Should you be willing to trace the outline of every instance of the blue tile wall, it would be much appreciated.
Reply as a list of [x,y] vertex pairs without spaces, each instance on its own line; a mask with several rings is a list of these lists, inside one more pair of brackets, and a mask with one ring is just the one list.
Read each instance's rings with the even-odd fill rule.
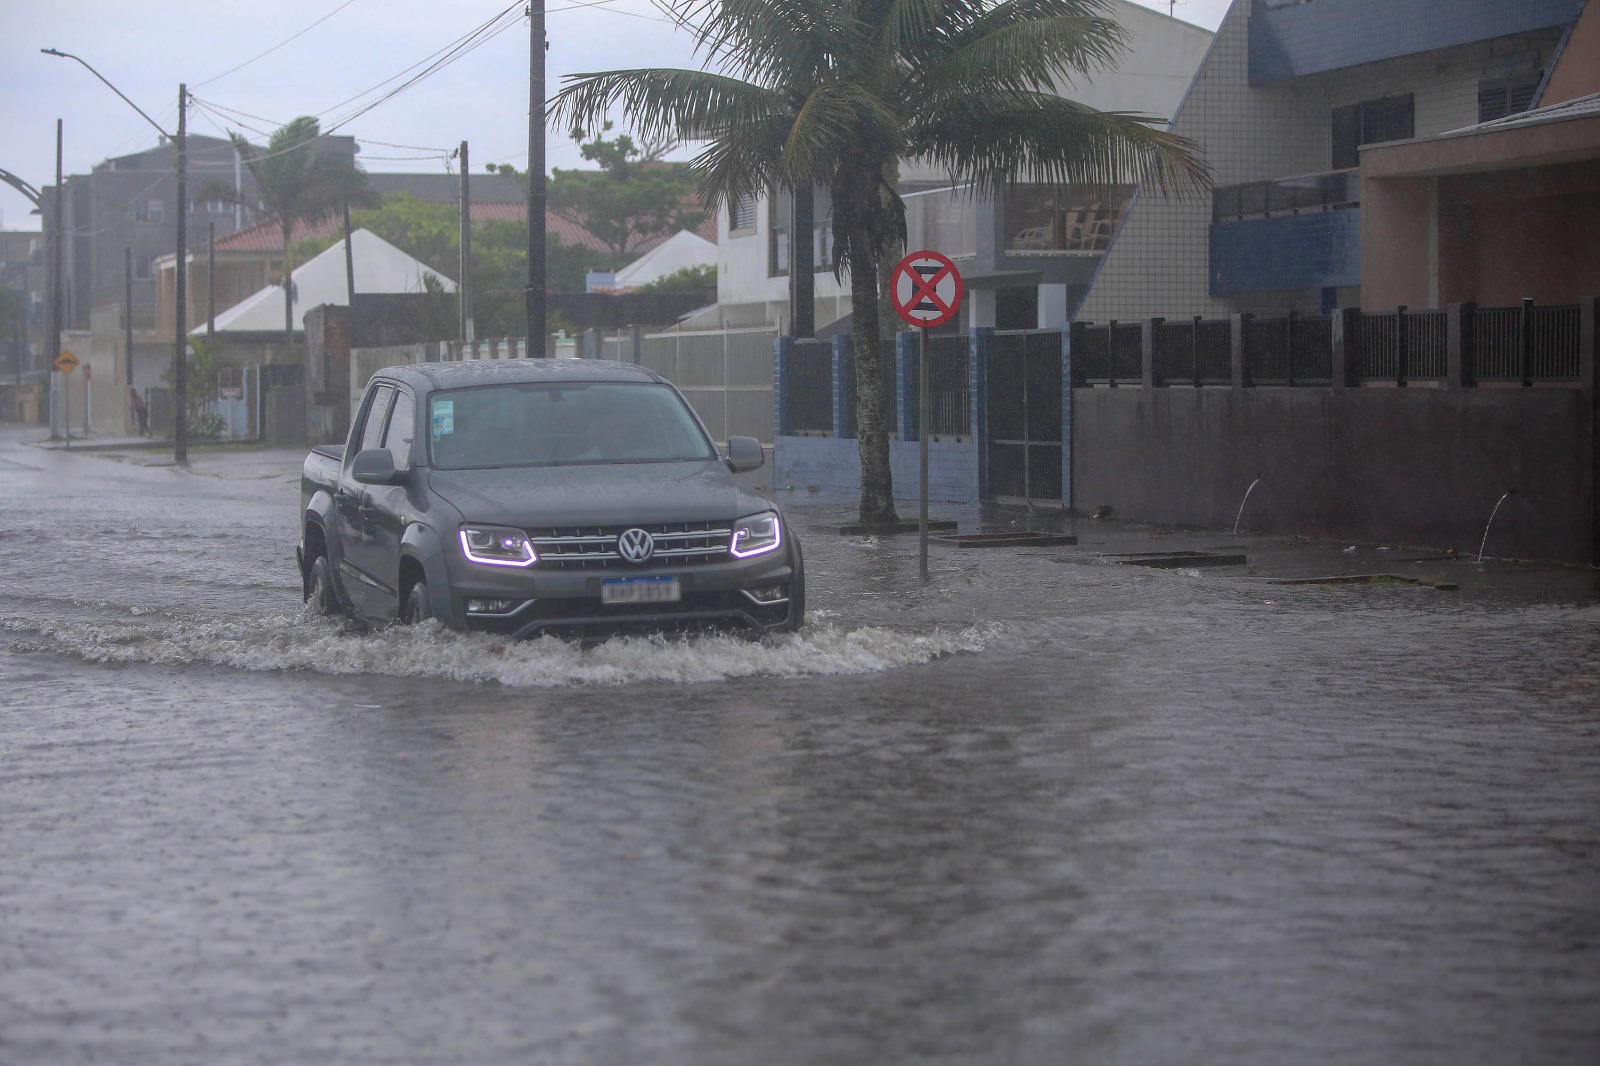
[[[854,498],[860,494],[858,442],[852,439],[783,436],[776,439],[774,461],[774,494],[780,503],[789,496],[804,497],[815,495]],[[929,442],[929,499],[936,502],[963,503],[978,500],[978,450],[975,442]],[[914,441],[890,441],[890,461],[897,499],[908,500],[917,498],[919,470],[919,443]]]

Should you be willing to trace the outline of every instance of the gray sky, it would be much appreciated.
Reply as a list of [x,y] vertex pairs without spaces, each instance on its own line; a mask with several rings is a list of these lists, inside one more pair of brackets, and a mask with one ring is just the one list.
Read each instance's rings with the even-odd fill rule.
[[[467,139],[475,174],[491,161],[527,165],[528,26],[508,0],[205,0],[10,0],[0,41],[0,167],[39,188],[54,183],[55,119],[64,120],[64,172],[84,173],[97,162],[154,145],[157,131],[74,61],[39,54],[47,46],[81,56],[169,132],[175,131],[178,83],[185,82],[200,104],[190,112],[190,132],[223,137],[230,127],[262,144],[271,130],[299,115],[318,115],[325,129],[423,69],[432,57],[510,8],[503,30],[466,55],[338,129],[362,141],[360,160],[369,171],[443,172],[450,151]],[[689,37],[673,28],[648,0],[547,0],[547,88],[553,94],[566,73],[646,66],[697,66]],[[40,224],[25,196],[0,182],[0,229],[37,230]],[[1231,0],[1179,0],[1176,17],[1214,30]],[[550,167],[585,165],[562,130],[547,134]],[[1163,12],[1168,0],[1133,0]]]

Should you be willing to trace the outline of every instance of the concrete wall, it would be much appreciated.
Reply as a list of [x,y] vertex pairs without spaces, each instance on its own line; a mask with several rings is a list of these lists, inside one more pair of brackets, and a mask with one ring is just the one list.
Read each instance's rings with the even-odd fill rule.
[[[817,494],[854,497],[860,493],[860,462],[858,441],[850,438],[799,437],[781,436],[775,441],[773,487],[780,501],[791,491],[798,496]],[[938,502],[971,502],[977,498],[979,482],[979,453],[977,443],[929,442],[929,499]],[[897,500],[913,500],[918,497],[920,452],[917,441],[890,441],[891,474]]]
[[1518,489],[1497,518],[1489,552],[1500,556],[1587,561],[1594,556],[1594,419],[1591,393],[1576,389],[1168,389],[1073,389],[1073,484],[1079,511],[1110,504],[1120,516],[1198,526],[1231,527],[1251,480],[1261,477],[1242,522],[1246,529],[1475,552],[1494,503],[1508,487]]

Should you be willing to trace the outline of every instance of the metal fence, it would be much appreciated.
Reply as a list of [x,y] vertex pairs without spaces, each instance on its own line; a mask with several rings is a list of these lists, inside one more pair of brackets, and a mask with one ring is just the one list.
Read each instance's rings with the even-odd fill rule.
[[1291,314],[1281,319],[1245,319],[1243,334],[1246,378],[1255,385],[1326,385],[1332,382],[1332,319],[1324,316],[1300,316]]
[[1530,304],[1524,307],[1478,310],[1470,316],[1470,340],[1466,346],[1472,352],[1467,372],[1477,381],[1571,381],[1579,377],[1581,320],[1578,306],[1572,305],[1539,307]]
[[1191,320],[1162,322],[1156,332],[1156,366],[1158,379],[1169,385],[1191,384],[1197,386],[1230,384],[1232,375],[1231,362],[1232,328],[1228,319],[1204,319],[1197,316]]
[[808,435],[827,436],[833,433],[832,368],[832,346],[829,340],[797,339],[792,342],[787,359],[786,387],[784,393],[785,419],[790,434],[803,436]]
[[929,337],[929,432],[932,437],[968,437],[971,433],[969,370],[969,342],[967,336],[942,334]]
[[639,363],[667,377],[685,394],[717,440],[726,440],[729,435],[749,435],[768,442],[773,441],[773,354],[776,330],[769,328],[707,332],[667,332],[642,335]]

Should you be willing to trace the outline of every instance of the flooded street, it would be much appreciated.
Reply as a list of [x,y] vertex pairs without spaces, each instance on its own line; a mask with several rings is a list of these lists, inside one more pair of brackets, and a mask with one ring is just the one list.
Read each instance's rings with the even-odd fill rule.
[[32,447],[11,427],[0,438],[0,1063],[515,1063],[520,1064],[1593,1063],[1600,1048],[1600,614],[1592,575],[1555,572],[1495,583],[1461,562],[1461,585],[1269,585],[1266,564],[1313,566],[1281,540],[1199,536],[1249,553],[1250,568],[1156,570],[1101,560],[1110,524],[1079,521],[1077,548],[934,549],[932,584],[917,581],[917,541],[840,538],[848,506],[778,492],[806,546],[811,624],[794,638],[505,644],[424,627],[365,635],[305,614],[293,565],[298,461],[282,452],[197,456],[192,471]]

